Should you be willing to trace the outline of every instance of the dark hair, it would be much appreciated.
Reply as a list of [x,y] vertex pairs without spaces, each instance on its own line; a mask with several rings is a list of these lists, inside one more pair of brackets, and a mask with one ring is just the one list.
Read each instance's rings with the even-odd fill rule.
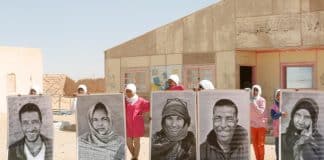
[[32,103],[28,103],[24,105],[23,105],[21,109],[19,111],[19,119],[21,122],[21,115],[26,112],[37,112],[39,116],[40,121],[42,122],[42,117],[41,112],[39,108],[36,104]]
[[108,112],[106,106],[102,103],[100,102],[96,104],[93,110],[93,114],[92,112],[93,115],[95,111],[98,110],[103,110],[108,116]]
[[238,109],[236,105],[232,100],[228,99],[221,99],[217,101],[216,102],[213,108],[213,115],[215,111],[215,110],[217,107],[226,106],[231,107],[235,109],[235,114],[236,118],[238,114]]

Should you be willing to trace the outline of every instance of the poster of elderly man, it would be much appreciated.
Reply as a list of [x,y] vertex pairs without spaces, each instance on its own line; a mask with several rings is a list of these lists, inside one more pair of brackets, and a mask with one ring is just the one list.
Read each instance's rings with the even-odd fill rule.
[[153,92],[151,99],[152,120],[151,125],[151,142],[150,140],[151,148],[151,160],[196,160],[196,102],[196,93],[192,91],[176,91],[174,92]]
[[200,144],[199,155],[201,160],[248,160],[250,157],[249,126],[250,121],[249,116],[249,92],[242,90],[206,90],[198,92],[198,108],[199,118],[198,122],[199,126],[199,135],[198,144]]
[[324,92],[314,91],[292,91],[284,90],[281,94],[281,111],[288,113],[286,117],[281,117],[280,138],[280,154],[281,160],[324,160],[324,137],[323,139],[324,131]]
[[78,160],[104,160],[108,159],[113,160],[125,160],[125,128],[124,99],[122,94],[110,94],[108,95],[84,95],[77,97],[77,120],[78,128],[77,126],[78,144]]
[[53,160],[53,123],[51,101],[50,97],[46,96],[37,95],[33,96],[11,96],[7,97],[8,107],[8,121],[9,125],[8,130],[8,160],[23,160],[27,159],[48,160]]

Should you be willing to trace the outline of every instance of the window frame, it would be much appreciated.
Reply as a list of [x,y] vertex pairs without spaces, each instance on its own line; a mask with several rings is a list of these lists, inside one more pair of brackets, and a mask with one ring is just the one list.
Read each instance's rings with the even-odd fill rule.
[[[315,89],[317,88],[316,77],[316,68],[314,63],[283,63],[285,64],[281,64],[281,88],[288,89],[297,89],[310,90]],[[312,69],[312,88],[287,88],[287,68],[289,67],[311,67]]]

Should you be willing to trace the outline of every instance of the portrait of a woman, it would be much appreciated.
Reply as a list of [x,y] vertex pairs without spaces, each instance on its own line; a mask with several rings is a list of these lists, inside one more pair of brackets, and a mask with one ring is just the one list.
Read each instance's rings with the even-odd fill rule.
[[191,119],[188,111],[186,102],[177,98],[172,99],[168,99],[162,110],[162,118],[161,123],[162,129],[153,135],[152,140],[151,158],[155,160],[196,160],[196,151],[195,136],[192,131],[187,131],[190,124]]
[[317,103],[313,99],[309,98],[302,98],[295,104],[290,114],[290,121],[285,133],[281,133],[281,159],[286,160],[324,160],[324,141],[323,137],[319,132],[317,128],[317,123],[319,114],[319,108]]

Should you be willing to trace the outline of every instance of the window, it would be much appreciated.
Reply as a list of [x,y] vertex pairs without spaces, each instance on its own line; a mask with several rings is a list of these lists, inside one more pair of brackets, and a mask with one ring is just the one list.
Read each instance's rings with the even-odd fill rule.
[[210,80],[215,86],[215,66],[213,65],[208,65],[204,66],[185,66],[184,76],[185,82],[185,87],[188,89],[196,88],[199,86],[197,86],[200,80],[205,80],[203,79]]
[[155,66],[151,67],[151,91],[165,90],[165,84],[168,78],[171,74],[176,74],[179,76],[180,82],[182,79],[182,73],[181,75],[182,69],[182,65],[170,65],[166,66]]
[[284,88],[295,88],[308,89],[315,88],[314,84],[314,70],[313,65],[287,65],[283,67]]
[[16,92],[16,75],[13,73],[11,73],[7,75],[7,93],[10,94],[15,94]]
[[122,73],[121,82],[121,91],[123,91],[125,87],[128,83],[133,83],[135,84],[137,88],[137,92],[141,93],[146,92],[148,92],[148,80],[147,82],[148,77],[148,73],[147,69],[141,68],[139,69],[128,69]]

